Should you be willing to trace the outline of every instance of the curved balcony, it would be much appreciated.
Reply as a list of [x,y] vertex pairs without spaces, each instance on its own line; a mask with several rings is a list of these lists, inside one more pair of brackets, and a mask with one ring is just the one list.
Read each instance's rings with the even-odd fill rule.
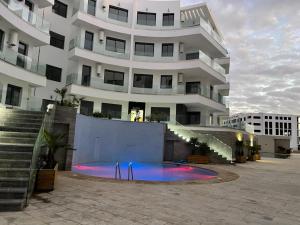
[[116,85],[106,84],[98,78],[93,77],[89,80],[78,80],[79,76],[76,74],[71,74],[67,76],[66,84],[69,88],[70,94],[74,94],[80,96],[96,98],[100,98],[114,100],[132,101],[141,102],[162,103],[185,104],[193,104],[200,105],[222,112],[227,112],[226,106],[224,103],[224,99],[219,97],[217,93],[214,93],[210,98],[208,90],[204,88],[203,89],[193,93],[188,93],[185,89],[184,85],[179,85],[171,89],[162,89],[158,87],[151,88],[142,88],[132,87],[130,92],[128,86],[128,80],[125,81],[123,86]]
[[34,45],[36,46],[50,44],[50,34],[49,36],[50,23],[46,21],[41,17],[31,11],[19,2],[15,0],[0,0],[0,9],[1,17],[8,23],[15,27],[18,30],[31,37]]
[[1,52],[0,53],[0,67],[1,69],[0,74],[11,77],[15,79],[16,79],[27,82],[32,85],[34,86],[45,87],[46,85],[46,79],[45,75],[46,67],[47,66],[36,63],[29,57],[28,57],[7,49],[5,53]]
[[159,70],[184,72],[199,74],[214,80],[215,83],[221,84],[226,83],[226,79],[225,75],[226,73],[225,69],[201,51],[194,53],[192,58],[187,57],[188,53],[184,57],[179,58],[179,60],[164,62],[163,59],[159,61],[151,61],[151,58],[147,57],[148,61],[144,60],[145,61],[136,61],[141,59],[140,58],[133,61],[130,60],[130,53],[120,53],[108,51],[95,45],[92,50],[88,50],[84,48],[84,42],[77,38],[75,38],[70,41],[70,59],[88,59],[95,62],[129,68],[130,67],[135,69],[156,70],[152,68],[159,68]]
[[214,54],[218,57],[224,57],[228,55],[228,53],[223,43],[222,39],[202,17],[199,17],[199,22],[191,24],[187,23],[181,23],[179,28],[169,29],[153,29],[147,27],[147,29],[136,26],[134,28],[118,24],[113,23],[102,18],[90,15],[83,11],[77,11],[74,15],[72,19],[72,24],[79,26],[91,26],[97,29],[107,30],[128,35],[132,35],[136,36],[152,38],[176,38],[180,39],[189,37],[196,36],[199,43],[205,43],[205,46]]

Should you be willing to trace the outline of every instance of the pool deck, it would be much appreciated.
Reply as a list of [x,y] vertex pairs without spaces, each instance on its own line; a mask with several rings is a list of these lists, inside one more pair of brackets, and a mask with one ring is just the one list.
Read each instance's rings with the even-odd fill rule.
[[48,194],[39,194],[32,199],[29,207],[24,212],[0,213],[0,225],[94,225],[180,225],[242,225],[246,224],[257,225],[300,225],[300,155],[293,155],[291,159],[266,159],[256,162],[250,162],[233,166],[223,165],[209,166],[209,168],[228,172],[229,177],[235,173],[239,175],[238,179],[222,183],[190,184],[157,184],[135,183],[106,181],[78,176],[74,178],[70,174],[60,173],[58,177],[56,190]]

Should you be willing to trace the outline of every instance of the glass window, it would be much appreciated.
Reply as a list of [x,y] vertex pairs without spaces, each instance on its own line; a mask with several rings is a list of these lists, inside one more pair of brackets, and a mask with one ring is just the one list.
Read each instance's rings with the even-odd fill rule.
[[62,69],[54,66],[48,65],[46,65],[46,77],[49,81],[50,80],[58,82],[61,82],[61,79]]
[[134,74],[134,76],[133,87],[144,88],[152,88],[153,84],[153,75],[143,74]]
[[90,86],[91,78],[91,70],[92,70],[91,66],[89,66],[83,65],[82,70],[82,80],[81,84],[84,86]]
[[25,68],[26,64],[26,57],[28,53],[28,45],[22,42],[19,42],[18,51],[19,54],[17,56],[17,65],[20,67]]
[[85,39],[84,48],[88,50],[91,50],[92,52],[93,48],[93,44],[94,34],[90,32],[86,31],[85,34]]
[[255,116],[252,118],[257,119],[261,119],[261,117],[259,116]]
[[121,8],[113,6],[110,5],[109,8],[109,13],[108,17],[111,19],[117,20],[123,22],[128,22],[128,10]]
[[186,60],[190,60],[199,59],[199,52],[193,52],[195,53],[190,53],[186,54]]
[[52,11],[56,14],[61,16],[65,18],[67,17],[67,12],[68,6],[65,4],[57,0],[55,0],[55,2],[52,8]]
[[172,89],[172,75],[161,75],[161,83],[160,87],[163,89]]
[[135,45],[135,55],[142,56],[146,56],[153,57],[154,55],[154,44],[150,43],[144,43],[136,42]]
[[137,24],[151,26],[155,26],[156,24],[156,14],[154,13],[138,12],[137,15]]
[[81,100],[80,105],[80,114],[88,116],[92,116],[93,114],[94,106],[94,102],[90,101]]
[[65,38],[64,36],[51,31],[50,32],[50,45],[51,45],[58,48],[63,49],[64,49]]
[[210,98],[213,99],[214,91],[214,87],[212,86],[210,86]]
[[0,29],[0,51],[4,50],[3,49],[4,39],[5,35],[4,31]]
[[170,108],[164,107],[151,107],[151,116],[152,116],[157,119],[155,120],[164,121],[169,121],[170,119]]
[[105,70],[104,75],[104,83],[110,84],[123,86],[124,84],[124,73],[122,72],[115,71],[109,70]]
[[186,85],[186,94],[201,94],[201,83],[199,82],[187,82]]
[[162,56],[165,57],[171,57],[173,56],[174,44],[172,43],[168,43],[166,44],[162,44]]
[[87,13],[94,16],[96,15],[96,0],[88,0],[88,8]]
[[106,50],[120,53],[125,53],[125,50],[126,42],[127,41],[114,38],[108,37],[106,39]]
[[164,13],[163,16],[163,26],[174,26],[174,13]]
[[112,118],[121,119],[122,109],[122,105],[114,104],[102,103],[102,108],[101,112],[105,115]]
[[21,96],[22,88],[20,87],[9,84],[8,83],[6,95],[6,100],[5,104],[15,106],[20,106],[21,102]]
[[261,123],[254,123],[254,126],[261,126]]

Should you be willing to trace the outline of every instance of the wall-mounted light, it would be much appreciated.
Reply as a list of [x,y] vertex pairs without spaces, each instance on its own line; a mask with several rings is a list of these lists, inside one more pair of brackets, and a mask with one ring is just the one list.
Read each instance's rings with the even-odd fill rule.
[[97,73],[97,77],[101,77],[102,68],[102,64],[97,64],[96,73]]
[[104,41],[105,35],[103,30],[100,30],[99,33],[99,41],[102,43]]
[[239,142],[243,141],[243,134],[241,132],[237,132],[239,133],[236,133],[236,137]]

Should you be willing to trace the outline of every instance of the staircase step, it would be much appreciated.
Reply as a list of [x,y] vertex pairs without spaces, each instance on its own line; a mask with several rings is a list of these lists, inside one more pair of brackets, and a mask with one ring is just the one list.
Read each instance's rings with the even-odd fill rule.
[[37,133],[27,132],[12,132],[0,131],[0,138],[6,137],[17,138],[36,138],[38,134]]
[[39,129],[41,127],[41,123],[25,123],[9,122],[1,122],[0,125],[3,127],[16,127],[31,128]]
[[16,144],[8,143],[0,143],[0,151],[4,151],[17,152],[32,152],[34,147],[34,144],[18,144],[14,143]]
[[40,129],[40,127],[36,128],[30,127],[26,127],[18,126],[20,127],[8,126],[2,126],[0,123],[0,131],[16,132],[38,133]]
[[18,109],[4,108],[0,108],[0,113],[8,114],[6,113],[13,114],[30,114],[39,115],[43,115],[44,113],[40,111],[36,111],[22,110]]
[[1,200],[0,201],[0,211],[4,212],[5,211],[19,211],[23,209],[25,204],[25,199],[3,199]]
[[18,137],[20,138],[12,137],[0,137],[0,143],[11,143],[26,144],[34,144],[36,140],[36,138]]
[[26,188],[28,185],[29,178],[27,177],[0,177],[0,187],[9,188],[13,188],[11,187],[18,188]]
[[27,160],[31,160],[32,158],[32,152],[18,152],[4,151],[0,151],[0,159],[12,159],[17,160],[15,159]]
[[1,200],[8,199],[24,199],[26,195],[27,189],[28,188],[0,188],[0,198]]
[[4,159],[0,159],[0,168],[29,168],[31,163],[31,160],[12,160]]
[[30,173],[30,168],[0,168],[0,177],[29,177]]
[[37,121],[35,122],[41,122],[43,120],[44,116],[45,115],[28,114],[13,114],[5,113],[7,114],[2,113],[2,115],[0,112],[0,121],[9,120],[13,120],[13,121],[17,120],[17,121],[21,120],[19,121],[26,120],[32,120],[33,122]]

